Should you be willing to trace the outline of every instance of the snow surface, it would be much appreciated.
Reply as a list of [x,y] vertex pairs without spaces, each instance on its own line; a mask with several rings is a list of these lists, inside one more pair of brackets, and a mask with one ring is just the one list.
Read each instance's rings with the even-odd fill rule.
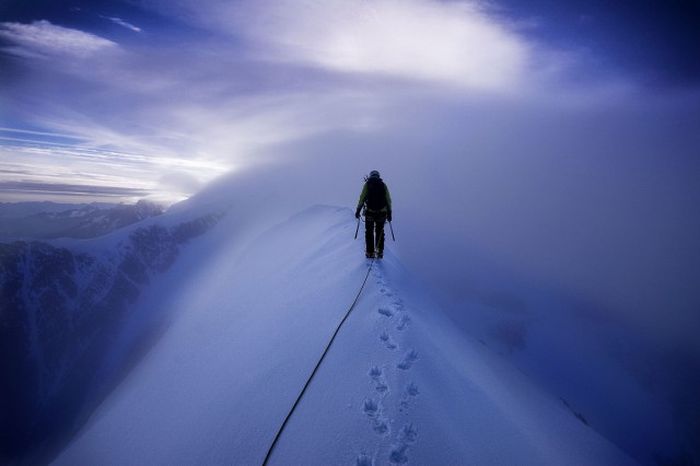
[[[352,241],[355,225],[350,209],[316,205],[261,233],[248,222],[246,235],[228,232],[239,219],[230,213],[215,233],[204,238],[151,289],[138,306],[166,308],[171,321],[159,340],[100,407],[70,445],[54,460],[56,465],[205,464],[260,464],[277,430],[313,368],[331,334],[353,300],[367,272],[368,262],[363,258],[361,241]],[[458,331],[389,251],[384,260],[375,264],[362,295],[282,435],[269,463],[294,465],[371,464],[525,464],[610,465],[635,464],[625,454],[574,416],[556,397],[541,391],[503,358]]]

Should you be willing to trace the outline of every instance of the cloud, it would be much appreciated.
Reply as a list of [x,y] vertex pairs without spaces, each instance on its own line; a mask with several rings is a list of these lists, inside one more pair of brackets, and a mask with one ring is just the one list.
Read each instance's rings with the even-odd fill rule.
[[86,196],[92,198],[96,196],[123,197],[127,196],[132,197],[142,197],[152,193],[148,190],[116,186],[94,185],[83,185],[59,183],[23,182],[15,182],[11,181],[5,182],[0,181],[0,193],[6,192],[17,193],[37,193],[61,195],[82,196]]
[[163,0],[145,0],[145,4],[164,14],[195,23],[199,27],[249,41],[252,52],[274,62],[307,66],[349,76],[376,77],[431,84],[478,92],[510,92],[521,89],[531,81],[534,75],[545,75],[558,68],[559,57],[520,33],[514,23],[499,17],[482,2],[468,0],[454,1],[419,0],[375,0],[371,1],[329,0],[322,2],[311,0],[264,0],[231,2],[220,0],[191,1],[184,0],[174,5]]
[[532,46],[502,23],[472,2],[439,2],[423,0],[382,0],[370,2],[337,0],[328,2],[296,1],[269,2],[255,2],[257,14],[246,31],[267,48],[275,59],[285,61],[297,61],[337,72],[369,74],[423,81],[430,81],[474,90],[509,91],[522,86],[525,73],[531,63]]
[[118,25],[135,32],[142,32],[142,29],[118,17],[111,17],[100,15],[99,16],[99,17],[110,21]]
[[58,138],[65,139],[75,139],[74,135],[58,133],[41,131],[29,130],[20,128],[16,128],[6,127],[0,126],[0,137],[5,133],[25,135],[40,136],[45,136]]
[[162,192],[173,192],[188,193],[195,192],[201,189],[203,185],[202,181],[198,179],[190,173],[181,171],[179,172],[174,172],[166,174],[159,179],[159,187]]
[[4,39],[13,44],[2,48],[6,52],[20,56],[37,58],[46,57],[67,57],[86,58],[105,51],[118,49],[118,45],[114,42],[96,35],[75,29],[55,25],[44,19],[27,24],[11,22],[0,22],[0,38]]
[[[147,195],[169,203],[187,197],[206,181],[223,172],[222,168],[204,160],[181,158],[160,152],[154,147],[146,153],[131,153],[107,148],[93,140],[75,136],[60,136],[70,142],[56,142],[53,133],[29,131],[22,137],[0,137],[0,199],[39,198],[43,189],[44,198],[64,201],[79,195],[103,199],[108,197],[130,202]],[[163,183],[162,179],[170,180],[174,176],[178,176],[179,183]],[[182,173],[190,173],[190,180],[186,183],[182,182]],[[58,185],[75,186],[80,188],[60,189]]]

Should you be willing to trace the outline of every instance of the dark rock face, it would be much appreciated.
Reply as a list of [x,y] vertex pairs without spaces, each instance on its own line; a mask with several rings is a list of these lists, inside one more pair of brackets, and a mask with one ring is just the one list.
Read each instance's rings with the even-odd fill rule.
[[182,247],[190,240],[204,233],[218,221],[219,216],[209,215],[169,228],[153,225],[136,229],[110,251],[101,251],[99,255],[80,253],[39,241],[0,243],[0,464],[8,461],[29,462],[44,461],[49,450],[66,435],[71,433],[95,404],[95,387],[104,385],[105,381],[97,379],[106,354],[119,332],[120,326],[142,290],[154,276],[167,270],[175,261]]

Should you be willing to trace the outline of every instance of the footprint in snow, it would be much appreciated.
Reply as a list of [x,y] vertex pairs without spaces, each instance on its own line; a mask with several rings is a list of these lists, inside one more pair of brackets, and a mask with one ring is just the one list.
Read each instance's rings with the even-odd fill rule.
[[382,418],[383,419],[378,419],[374,421],[373,429],[378,433],[383,435],[389,433],[389,426],[387,420]]
[[402,315],[397,326],[396,327],[397,330],[402,331],[407,327],[410,322],[410,319],[406,314]]
[[383,394],[388,391],[388,386],[382,376],[383,374],[381,369],[377,366],[373,366],[369,371],[369,375],[376,385],[375,386],[376,391]]
[[408,462],[408,458],[405,453],[409,445],[404,444],[400,444],[392,448],[390,454],[390,458],[391,463],[398,464],[404,464]]
[[397,364],[397,368],[404,370],[409,370],[412,366],[414,362],[418,359],[418,354],[415,350],[411,350],[410,352],[406,354],[403,360]]
[[366,454],[362,453],[357,458],[356,462],[356,466],[374,466],[374,462],[372,458]]
[[418,395],[419,393],[418,387],[413,383],[409,383],[409,384],[406,389],[406,393],[410,396],[414,397]]
[[392,463],[399,464],[404,464],[408,462],[408,458],[406,452],[409,446],[417,441],[417,432],[412,424],[408,424],[401,429],[397,444],[392,447],[389,458]]
[[393,316],[393,312],[390,309],[386,308],[380,308],[382,307],[378,308],[378,312],[383,315],[387,317],[391,317]]
[[411,382],[407,386],[404,394],[400,402],[400,410],[408,409],[410,405],[411,400],[417,396],[418,396],[419,392],[418,388],[415,384]]
[[417,439],[417,432],[411,422],[402,428],[400,435],[400,441],[406,443],[410,444],[414,443]]
[[394,342],[386,331],[385,331],[381,333],[379,337],[382,342],[384,342],[385,345],[388,349],[393,350],[397,348],[397,344]]
[[365,399],[363,406],[363,412],[372,420],[372,427],[374,431],[380,434],[385,434],[389,433],[389,425],[387,419],[383,416],[382,411],[378,402],[372,399]]
[[403,310],[404,306],[402,300],[399,299],[392,302],[393,307],[398,311]]
[[377,416],[379,409],[378,403],[371,399],[365,399],[365,400],[363,404],[363,410],[367,416],[371,418],[375,418]]

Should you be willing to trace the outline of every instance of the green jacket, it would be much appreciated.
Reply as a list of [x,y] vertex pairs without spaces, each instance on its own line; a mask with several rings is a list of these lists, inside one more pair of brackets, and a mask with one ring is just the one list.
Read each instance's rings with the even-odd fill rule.
[[[386,206],[380,210],[384,212],[392,210],[392,203],[390,193],[387,185],[384,183],[385,192],[386,200]],[[367,195],[368,189],[365,181],[357,206],[357,210],[361,209],[365,202]]]

